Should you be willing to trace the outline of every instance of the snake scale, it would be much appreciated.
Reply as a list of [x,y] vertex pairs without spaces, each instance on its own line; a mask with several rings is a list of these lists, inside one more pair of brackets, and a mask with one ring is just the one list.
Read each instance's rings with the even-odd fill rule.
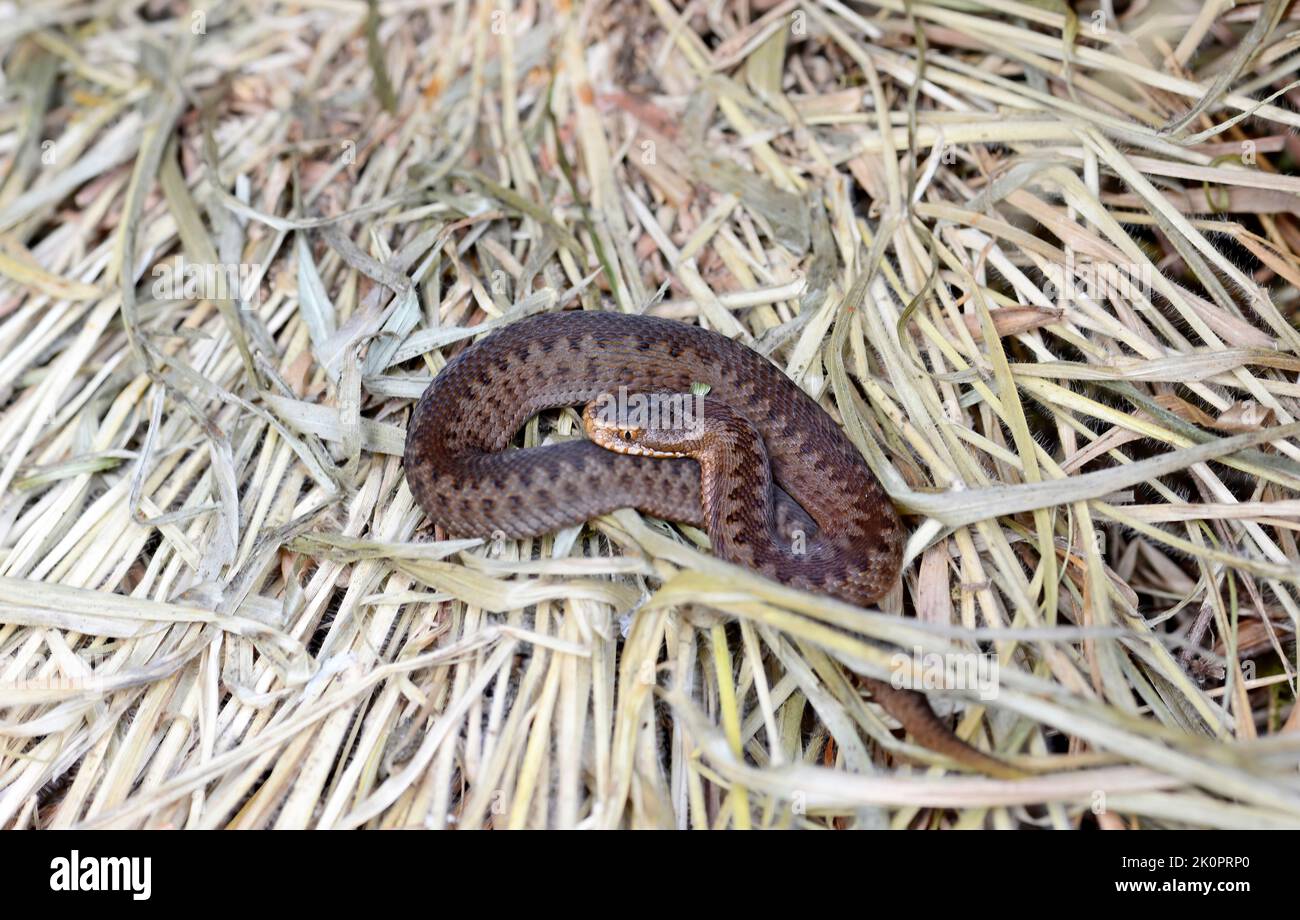
[[[905,532],[897,513],[861,456],[834,420],[775,365],[740,343],[700,327],[661,318],[591,311],[545,313],[506,325],[462,351],[445,366],[417,403],[408,427],[403,466],[413,494],[430,519],[452,536],[534,537],[623,508],[707,529],[715,554],[785,583],[864,606],[878,600],[899,580]],[[863,677],[874,698],[923,745],[967,766],[993,775],[1008,775],[1008,766],[959,740],[919,693]],[[707,388],[689,438],[674,430],[629,430],[617,420],[601,425],[591,408],[612,393],[689,394]],[[582,405],[589,438],[512,451],[506,449],[525,421],[547,408]]]

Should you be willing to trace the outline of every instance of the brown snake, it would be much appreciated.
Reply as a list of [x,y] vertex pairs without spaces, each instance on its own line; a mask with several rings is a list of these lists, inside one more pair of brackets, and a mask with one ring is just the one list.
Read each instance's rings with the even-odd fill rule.
[[[856,448],[829,415],[768,360],[743,345],[700,327],[653,317],[582,311],[542,314],[510,324],[470,346],[448,363],[418,401],[408,427],[404,463],[412,494],[430,518],[452,536],[536,536],[627,507],[661,518],[706,528],[715,554],[787,584],[867,606],[889,591],[899,578],[905,532],[897,513]],[[923,745],[969,767],[996,775],[1013,775],[1008,765],[960,741],[932,710],[923,694],[870,678],[862,679],[877,701]],[[701,383],[708,388],[690,425],[629,426],[626,414],[601,418],[596,402],[617,393],[687,395]],[[525,421],[546,408],[587,405],[584,421],[591,438],[520,450],[505,450]]]

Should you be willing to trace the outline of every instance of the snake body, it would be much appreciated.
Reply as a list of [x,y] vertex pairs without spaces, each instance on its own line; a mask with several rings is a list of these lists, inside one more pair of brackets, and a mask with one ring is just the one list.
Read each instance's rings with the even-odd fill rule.
[[[417,403],[408,427],[404,463],[411,492],[429,517],[451,536],[536,536],[629,506],[656,517],[705,527],[716,554],[787,584],[863,605],[876,601],[898,581],[905,532],[897,513],[856,448],[830,416],[771,362],[742,344],[700,327],[653,317],[582,311],[542,314],[507,325],[465,349],[445,366]],[[742,431],[741,437],[712,438],[713,453],[671,459],[617,452],[588,439],[517,450],[506,449],[526,419],[548,408],[587,405],[617,392],[686,394],[704,384],[715,432]],[[878,701],[926,746],[987,772],[1004,772],[1005,765],[960,741],[934,714],[922,694],[868,678],[864,681]]]

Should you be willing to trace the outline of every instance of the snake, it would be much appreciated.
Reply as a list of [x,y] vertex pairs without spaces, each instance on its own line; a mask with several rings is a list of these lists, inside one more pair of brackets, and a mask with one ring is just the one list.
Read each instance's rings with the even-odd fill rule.
[[[706,530],[713,554],[782,583],[865,607],[878,601],[899,582],[906,532],[899,514],[858,449],[827,411],[771,361],[742,343],[698,325],[652,316],[589,310],[539,313],[498,327],[451,358],[416,403],[408,424],[403,463],[411,493],[428,518],[452,537],[533,538],[625,508]],[[965,767],[996,776],[1016,775],[1006,763],[960,740],[934,712],[923,693],[859,674],[874,699],[922,745]],[[526,448],[509,447],[524,423],[544,410],[580,406],[587,437]]]

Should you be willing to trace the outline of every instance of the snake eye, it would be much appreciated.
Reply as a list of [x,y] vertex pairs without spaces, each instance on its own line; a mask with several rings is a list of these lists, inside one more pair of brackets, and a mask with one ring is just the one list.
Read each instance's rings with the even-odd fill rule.
[[622,440],[627,441],[633,441],[633,435],[631,431],[627,429],[621,429],[619,433]]

